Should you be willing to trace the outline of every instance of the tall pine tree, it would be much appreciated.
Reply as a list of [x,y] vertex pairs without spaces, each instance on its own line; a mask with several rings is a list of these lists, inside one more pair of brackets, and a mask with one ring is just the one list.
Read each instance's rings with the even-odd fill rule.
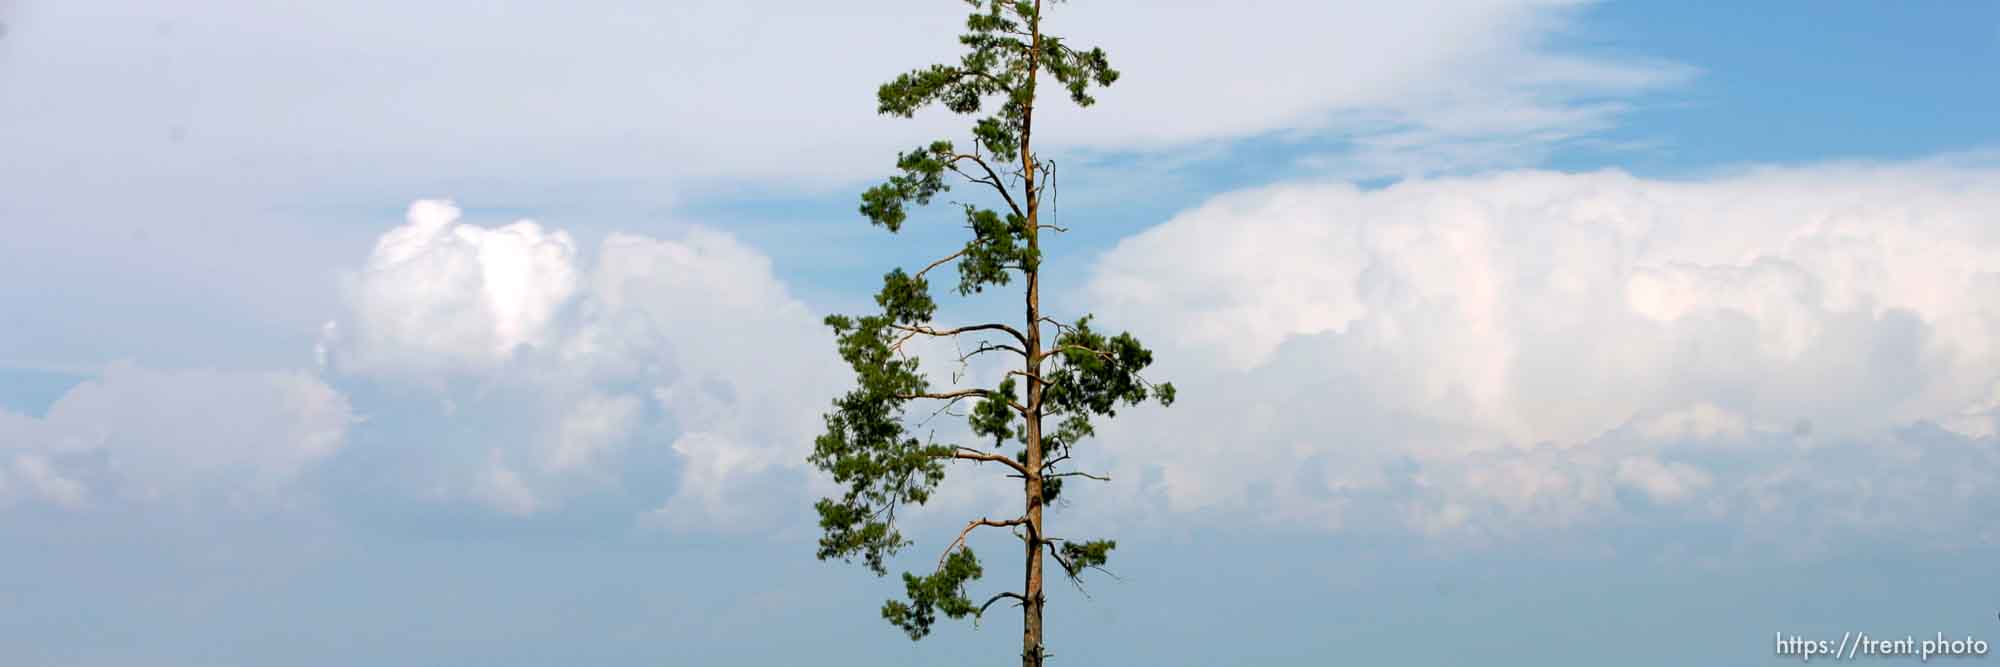
[[[1072,579],[1106,563],[1116,543],[1108,539],[1068,539],[1050,534],[1044,511],[1070,478],[1110,480],[1074,469],[1074,455],[1099,418],[1115,417],[1117,407],[1152,400],[1169,405],[1175,396],[1171,384],[1154,384],[1141,377],[1153,354],[1128,333],[1108,335],[1094,328],[1088,315],[1067,322],[1045,313],[1040,302],[1043,233],[1067,231],[1040,221],[1049,166],[1032,142],[1038,86],[1053,81],[1078,106],[1092,105],[1091,88],[1108,86],[1119,78],[1101,48],[1080,49],[1043,30],[1043,0],[966,0],[974,9],[959,40],[967,50],[957,63],[912,70],[879,87],[879,112],[906,118],[933,104],[974,117],[968,145],[940,139],[897,156],[897,174],[862,194],[860,210],[872,224],[897,233],[911,205],[925,205],[956,182],[990,194],[994,209],[960,203],[970,237],[962,247],[912,273],[898,268],[887,273],[876,299],[880,314],[826,317],[837,336],[839,353],[855,370],[856,387],[835,401],[809,460],[846,489],[841,496],[817,502],[822,530],[818,558],[861,561],[878,576],[886,575],[888,559],[909,544],[895,523],[898,507],[925,503],[944,480],[948,463],[1022,480],[1023,512],[1016,517],[969,520],[928,571],[903,574],[907,597],[884,603],[882,616],[916,640],[927,636],[939,613],[951,618],[978,617],[1005,599],[1023,610],[1022,665],[1032,667],[1043,664],[1044,554]],[[994,387],[933,388],[903,347],[915,338],[980,338],[958,361],[986,354],[1012,355],[1021,364]],[[1025,313],[1019,323],[937,324],[930,277],[945,264],[956,264],[959,297],[999,288],[1019,289]],[[979,528],[1008,529],[1023,543],[1024,569],[1021,589],[998,591],[978,602],[967,588],[986,571],[965,540]],[[904,411],[912,401],[965,405],[974,443],[944,444],[914,436]]]

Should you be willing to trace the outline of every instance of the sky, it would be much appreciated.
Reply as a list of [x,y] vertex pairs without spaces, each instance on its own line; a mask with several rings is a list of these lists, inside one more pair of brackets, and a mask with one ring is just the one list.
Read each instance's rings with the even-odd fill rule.
[[[1122,410],[1079,458],[1113,483],[1070,486],[1049,530],[1119,540],[1107,575],[1049,589],[1050,664],[1758,665],[1778,662],[1777,637],[2000,637],[2000,271],[2000,4],[1965,2],[1672,3],[1460,0],[1372,3],[1079,0],[1050,9],[1049,31],[1106,48],[1123,77],[1087,110],[1053,100],[1037,118],[1037,146],[1058,163],[1045,303],[1146,340],[1180,395],[1173,407]],[[876,117],[874,87],[902,71],[953,57],[964,5],[949,0],[325,3],[0,0],[0,514],[0,659],[8,665],[1004,665],[1018,657],[1019,620],[1000,612],[913,643],[876,614],[901,582],[815,557],[814,500],[836,489],[805,462],[828,402],[852,382],[821,317],[866,312],[884,271],[925,264],[960,242],[945,205],[916,214],[900,235],[870,227],[855,211],[857,193],[890,173],[896,152],[965,131],[948,113]],[[919,570],[967,518],[1018,510],[1018,489],[968,468],[906,522],[915,544],[893,566]],[[958,365],[942,343],[918,352],[936,382],[995,383],[1004,368]],[[1015,314],[1012,299],[947,300],[941,323]],[[1016,581],[1011,561],[992,558],[975,595]]]

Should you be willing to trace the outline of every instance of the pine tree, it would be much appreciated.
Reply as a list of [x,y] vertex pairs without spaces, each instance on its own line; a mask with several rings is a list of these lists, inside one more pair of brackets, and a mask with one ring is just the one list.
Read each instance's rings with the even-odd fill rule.
[[[1049,534],[1044,509],[1072,478],[1111,480],[1074,469],[1074,452],[1094,431],[1094,419],[1115,417],[1118,407],[1152,400],[1171,405],[1174,387],[1141,377],[1153,354],[1128,332],[1110,336],[1094,328],[1088,314],[1069,323],[1043,313],[1040,283],[1043,233],[1068,231],[1040,221],[1049,163],[1037,154],[1032,143],[1038,86],[1052,79],[1080,107],[1093,104],[1092,87],[1107,87],[1119,78],[1101,48],[1079,49],[1044,31],[1042,0],[965,0],[974,7],[959,41],[967,50],[956,65],[935,65],[898,76],[878,89],[879,113],[907,118],[934,103],[960,115],[977,116],[990,105],[998,109],[973,121],[968,148],[942,139],[898,155],[895,176],[862,194],[860,211],[872,224],[897,233],[906,221],[908,207],[925,205],[956,182],[993,194],[995,209],[960,203],[970,238],[962,247],[911,274],[899,267],[887,273],[876,301],[882,312],[863,316],[832,315],[824,320],[836,332],[839,354],[855,371],[856,387],[834,401],[809,461],[845,488],[842,496],[819,500],[819,559],[861,560],[876,576],[886,575],[889,559],[909,544],[895,523],[898,507],[925,503],[944,480],[948,463],[1020,478],[1024,512],[1017,517],[968,521],[928,573],[904,573],[906,598],[887,601],[880,613],[914,640],[927,636],[938,615],[977,618],[1002,599],[1023,610],[1022,665],[1032,667],[1043,664],[1044,553],[1072,580],[1107,563],[1115,541],[1066,539]],[[903,347],[915,338],[981,337],[959,362],[984,354],[1013,355],[1021,364],[994,387],[933,388]],[[930,280],[933,270],[955,262],[959,297],[1005,288],[1020,289],[1026,313],[1018,326],[998,322],[955,326],[938,325]],[[965,539],[979,528],[1010,529],[1024,544],[1023,587],[975,601],[967,589],[985,570]],[[918,439],[906,419],[906,406],[915,401],[970,406],[964,413],[978,446]]]

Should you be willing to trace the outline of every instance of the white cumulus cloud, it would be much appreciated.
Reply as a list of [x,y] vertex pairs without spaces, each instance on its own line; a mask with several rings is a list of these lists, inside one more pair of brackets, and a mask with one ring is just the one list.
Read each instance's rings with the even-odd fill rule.
[[355,316],[347,327],[328,327],[328,334],[351,336],[344,361],[350,368],[380,373],[426,374],[488,370],[509,358],[517,348],[544,343],[548,327],[576,289],[575,244],[563,231],[548,232],[526,220],[494,229],[459,223],[460,210],[449,202],[425,199],[409,207],[406,224],[380,237],[365,266],[348,277],[345,287]]
[[[2000,355],[2000,170],[1974,159],[1748,170],[1689,181],[1647,180],[1612,171],[1575,174],[1527,171],[1403,183],[1373,191],[1336,183],[1285,185],[1229,194],[1124,241],[1103,256],[1081,301],[1161,347],[1161,377],[1183,381],[1182,403],[1118,423],[1105,439],[1129,479],[1152,479],[1144,492],[1182,510],[1246,505],[1263,497],[1329,524],[1374,507],[1422,530],[1496,531],[1521,520],[1550,526],[1630,505],[1623,488],[1663,505],[1698,506],[1738,518],[1843,488],[1835,481],[1869,466],[1948,456],[1946,487],[1974,498],[1993,497],[1991,420]],[[1902,495],[1858,506],[1879,518],[1947,501],[1937,485],[1874,483],[1869,493]],[[1839,465],[1818,458],[1830,446],[1851,455]],[[1800,475],[1823,467],[1833,477],[1808,485]]]
[[[673,452],[679,468],[657,502],[676,524],[711,525],[723,517],[769,516],[744,507],[774,500],[738,490],[768,473],[800,470],[817,424],[817,412],[833,394],[838,367],[823,325],[773,274],[769,259],[725,233],[698,227],[673,240],[621,233],[606,236],[589,262],[578,256],[568,233],[523,221],[492,229],[458,221],[458,210],[440,201],[417,201],[406,224],[385,233],[351,285],[347,315],[330,327],[323,354],[337,372],[394,384],[413,384],[444,392],[455,423],[513,423],[491,448],[473,448],[455,464],[464,469],[462,494],[512,514],[528,515],[560,506],[565,498],[606,489],[639,444]],[[471,373],[477,380],[471,389],[451,385],[452,378]]]

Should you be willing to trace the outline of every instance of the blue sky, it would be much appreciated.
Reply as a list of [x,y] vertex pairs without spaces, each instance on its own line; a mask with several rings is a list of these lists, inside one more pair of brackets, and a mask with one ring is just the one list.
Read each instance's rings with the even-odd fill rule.
[[[1119,481],[1075,490],[1053,525],[1120,540],[1110,577],[1051,591],[1049,649],[1065,664],[1769,664],[1774,634],[1997,637],[2000,307],[2000,8],[1987,3],[1416,2],[1387,5],[1101,1],[1059,5],[1053,30],[1105,45],[1126,77],[1089,112],[1050,111],[1044,149],[1059,162],[1061,236],[1047,299],[1147,339],[1183,395],[1172,410],[1135,410],[1102,432],[1088,463]],[[959,3],[911,0],[838,8],[807,2],[353,3],[289,10],[238,0],[178,6],[0,0],[0,314],[0,596],[0,663],[30,665],[307,665],[1008,664],[1019,624],[1002,613],[913,644],[875,615],[900,584],[813,557],[811,501],[831,488],[803,463],[823,405],[847,382],[819,316],[864,308],[879,274],[944,254],[955,232],[942,206],[890,237],[855,216],[855,197],[905,149],[959,129],[951,117],[875,118],[871,96],[881,79],[950,54]],[[904,568],[920,567],[963,518],[1010,507],[1004,486],[971,475],[913,518]],[[981,298],[946,308],[946,319],[1012,314],[1012,301]],[[995,562],[988,588],[1018,576]]]

